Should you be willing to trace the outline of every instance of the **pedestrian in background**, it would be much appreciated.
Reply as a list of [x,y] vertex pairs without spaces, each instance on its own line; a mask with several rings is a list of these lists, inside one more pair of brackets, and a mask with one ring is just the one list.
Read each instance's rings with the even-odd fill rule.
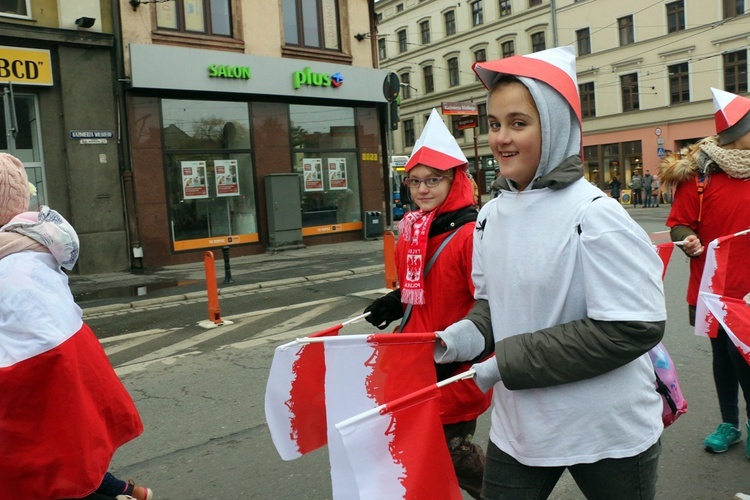
[[577,91],[575,55],[569,46],[473,65],[476,73],[488,89],[489,146],[506,182],[498,197],[486,204],[479,213],[474,241],[473,273],[477,301],[469,317],[438,333],[446,345],[436,344],[436,360],[472,360],[486,340],[495,344],[495,356],[474,365],[476,382],[484,391],[494,387],[491,423],[482,499],[546,499],[567,468],[586,498],[629,499],[654,499],[662,429],[662,399],[654,389],[654,371],[647,352],[662,339],[666,314],[661,277],[662,265],[646,233],[621,206],[583,178],[580,153],[582,146],[580,102]]
[[79,241],[76,232],[59,213],[43,205],[39,212],[28,212],[31,190],[23,164],[10,154],[0,153],[0,481],[3,499],[102,498],[129,495],[139,500],[151,500],[152,490],[116,478],[107,471],[112,455],[119,446],[141,434],[143,427],[135,405],[113,369],[99,341],[82,319],[82,314],[68,287],[68,279],[62,268],[72,270],[79,255]]
[[658,207],[661,195],[660,190],[660,181],[658,175],[653,177],[651,184],[652,207]]
[[[467,172],[468,161],[437,112],[433,110],[405,168],[407,173],[405,181],[410,189],[412,199],[419,209],[406,214],[400,223],[396,254],[397,275],[400,288],[374,301],[365,311],[370,313],[366,320],[383,330],[391,321],[402,320],[397,331],[410,333],[442,330],[468,313],[474,303],[471,264],[474,225],[477,217],[472,184]],[[460,486],[474,498],[480,498],[485,457],[480,446],[472,442],[478,416],[488,409],[492,394],[483,394],[472,380],[463,380],[441,388],[441,417],[445,436]],[[468,362],[436,365],[438,381],[468,370]]]
[[[687,295],[690,325],[694,326],[699,287],[705,263],[705,246],[717,238],[750,228],[750,108],[750,99],[712,88],[717,135],[706,138],[676,154],[667,156],[661,166],[661,186],[675,186],[675,192],[667,222],[672,240],[686,242],[680,247],[690,259],[690,273]],[[722,422],[704,441],[705,450],[717,453],[725,452],[733,445],[741,441],[741,430],[739,417],[738,390],[742,388],[748,421],[750,421],[750,368],[723,329],[719,328],[715,337],[710,339],[712,354],[712,368]],[[750,266],[744,265],[731,269],[733,283],[750,291]],[[750,437],[746,443],[746,454],[750,459]],[[750,423],[746,423],[747,434],[750,435]]]
[[640,174],[638,170],[635,170],[631,178],[630,187],[632,191],[632,204],[636,207],[639,203],[643,203],[641,190],[643,187],[643,179]]
[[499,167],[496,167],[494,170],[495,177],[490,186],[490,191],[493,199],[499,194],[500,188],[501,180]]
[[646,173],[643,177],[642,182],[644,191],[643,204],[643,208],[652,207],[652,183],[654,179],[649,170],[646,170]]
[[618,203],[620,202],[621,188],[621,183],[618,178],[616,174],[612,174],[610,182],[608,186],[610,190],[610,196],[615,199]]

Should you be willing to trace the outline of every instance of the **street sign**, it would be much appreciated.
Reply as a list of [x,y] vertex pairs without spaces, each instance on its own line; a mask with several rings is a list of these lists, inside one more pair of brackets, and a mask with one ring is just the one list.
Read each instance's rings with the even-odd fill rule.
[[478,115],[478,108],[475,103],[459,102],[441,102],[442,112],[443,115]]
[[665,149],[662,147],[657,147],[657,156],[660,156],[658,157],[662,158],[667,155],[666,154]]
[[465,116],[461,116],[457,121],[457,126],[458,130],[463,130],[471,128],[476,128],[478,125],[478,119],[477,115],[467,115]]
[[400,90],[400,81],[398,76],[396,73],[390,72],[386,77],[383,84],[383,93],[388,102],[392,102],[398,97]]

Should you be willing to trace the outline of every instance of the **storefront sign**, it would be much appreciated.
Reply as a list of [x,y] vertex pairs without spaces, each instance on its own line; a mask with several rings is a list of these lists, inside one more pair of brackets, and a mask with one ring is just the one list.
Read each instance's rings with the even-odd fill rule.
[[251,79],[251,67],[210,64],[208,68],[209,77],[239,79]]
[[214,170],[216,185],[216,193],[217,197],[232,196],[240,195],[238,177],[238,165],[237,160],[214,160]]
[[338,72],[331,75],[324,73],[313,73],[310,67],[306,67],[302,70],[293,72],[292,76],[293,82],[293,86],[295,90],[299,89],[302,85],[322,87],[327,87],[331,86],[335,88],[342,87],[345,78]]
[[304,191],[324,191],[322,172],[322,160],[318,158],[303,158]]
[[188,199],[208,198],[206,182],[206,161],[181,161],[183,198]]
[[50,51],[46,50],[0,46],[0,83],[7,83],[20,84],[53,86],[52,68]]
[[478,119],[477,115],[469,115],[467,116],[463,116],[457,119],[457,126],[458,130],[463,130],[471,128],[476,128],[478,125]]
[[331,190],[343,190],[347,189],[346,164],[346,158],[328,158],[329,186]]

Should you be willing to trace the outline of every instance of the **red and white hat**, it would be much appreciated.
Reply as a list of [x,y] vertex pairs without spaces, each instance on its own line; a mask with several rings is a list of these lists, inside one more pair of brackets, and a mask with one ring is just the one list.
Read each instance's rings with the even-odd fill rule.
[[580,123],[582,123],[581,109],[576,76],[575,54],[573,48],[569,46],[564,46],[541,51],[526,55],[518,55],[492,61],[474,63],[473,69],[485,86],[489,90],[496,76],[500,74],[532,78],[548,84],[563,96],[575,113]]
[[422,165],[434,168],[438,170],[444,170],[467,165],[468,161],[455,139],[446,126],[437,110],[433,108],[422,133],[413,148],[411,156],[405,167],[406,172],[418,165]]
[[713,100],[715,112],[715,117],[716,131],[719,137],[720,144],[724,145],[735,141],[749,132],[750,132],[750,99],[712,87]]

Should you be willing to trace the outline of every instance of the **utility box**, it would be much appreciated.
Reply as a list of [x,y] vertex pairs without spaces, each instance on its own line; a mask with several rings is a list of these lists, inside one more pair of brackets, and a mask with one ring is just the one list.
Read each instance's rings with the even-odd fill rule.
[[382,213],[378,211],[366,211],[364,214],[364,239],[374,239],[382,236],[384,227]]
[[269,174],[264,177],[265,184],[266,204],[268,216],[269,238],[269,247],[275,247],[294,245],[302,245],[302,222],[300,184],[300,176],[296,174]]

